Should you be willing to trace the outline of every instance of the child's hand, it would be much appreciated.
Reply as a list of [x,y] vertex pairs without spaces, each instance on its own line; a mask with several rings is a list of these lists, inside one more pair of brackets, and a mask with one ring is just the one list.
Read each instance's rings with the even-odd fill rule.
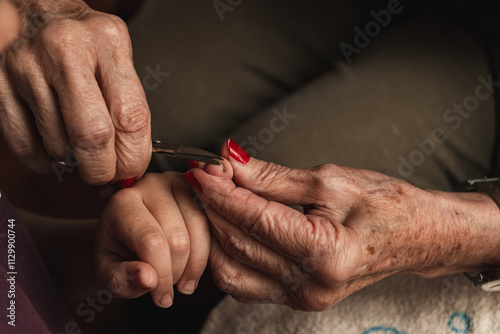
[[161,174],[148,174],[140,180],[131,188],[121,190],[112,197],[101,216],[96,236],[95,252],[98,278],[101,284],[106,287],[118,297],[136,298],[150,291],[155,303],[161,307],[169,307],[173,300],[173,285],[176,284],[179,291],[185,294],[193,293],[206,266],[210,250],[210,231],[207,218],[193,197],[193,193],[179,173],[168,172]]

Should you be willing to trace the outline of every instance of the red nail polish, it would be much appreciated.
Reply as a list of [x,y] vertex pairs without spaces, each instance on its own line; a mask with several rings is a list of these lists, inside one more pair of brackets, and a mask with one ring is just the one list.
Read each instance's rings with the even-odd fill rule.
[[120,189],[128,188],[132,187],[135,181],[135,178],[130,178],[132,179],[120,180],[117,183],[116,181],[115,188],[118,190],[122,190]]
[[237,161],[243,164],[247,164],[250,160],[251,158],[249,154],[235,142],[230,139],[228,141],[228,148],[230,156]]
[[187,184],[192,188],[201,193],[202,192],[202,188],[200,184],[197,180],[192,173],[185,173],[182,175]]
[[198,162],[194,160],[187,160],[187,166],[188,170],[193,168],[197,168],[198,166]]

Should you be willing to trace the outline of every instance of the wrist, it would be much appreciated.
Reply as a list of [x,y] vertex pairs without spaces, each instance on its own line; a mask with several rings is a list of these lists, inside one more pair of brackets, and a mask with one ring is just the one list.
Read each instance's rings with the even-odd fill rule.
[[500,266],[500,210],[493,200],[487,195],[483,193],[451,193],[432,191],[425,191],[428,195],[426,217],[420,217],[426,220],[427,227],[433,236],[428,239],[428,245],[424,262],[418,264],[412,272],[418,275],[430,277],[469,271],[481,271]]

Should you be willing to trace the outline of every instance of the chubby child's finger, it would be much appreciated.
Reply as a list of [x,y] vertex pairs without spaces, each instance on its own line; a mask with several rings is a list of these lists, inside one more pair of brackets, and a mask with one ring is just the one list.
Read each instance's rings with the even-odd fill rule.
[[177,289],[182,293],[188,295],[192,294],[195,290],[202,275],[207,265],[210,249],[210,233],[209,222],[203,209],[203,205],[193,194],[192,190],[188,187],[180,180],[182,183],[175,187],[175,195],[189,235],[190,243],[190,250],[188,260],[182,275],[177,283]]
[[120,219],[114,219],[110,227],[112,236],[121,242],[131,251],[136,254],[139,260],[148,264],[153,268],[157,276],[157,286],[150,292],[155,303],[161,307],[169,307],[173,302],[173,279],[170,250],[167,239],[163,230],[155,218],[145,206],[141,197],[135,194],[133,188],[121,190],[112,197],[109,205],[113,206],[113,201],[116,201],[120,209],[119,214]]
[[[173,285],[176,284],[180,278],[185,268],[189,258],[191,240],[186,225],[184,216],[180,209],[180,202],[183,202],[178,198],[177,190],[173,190],[174,184],[179,183],[187,191],[191,191],[181,179],[175,180],[171,178],[167,179],[158,175],[155,182],[151,184],[147,184],[147,190],[150,192],[144,196],[144,203],[157,222],[157,224],[162,230],[168,244]],[[191,204],[193,199],[189,198],[187,200]],[[171,189],[165,193],[165,189]]]

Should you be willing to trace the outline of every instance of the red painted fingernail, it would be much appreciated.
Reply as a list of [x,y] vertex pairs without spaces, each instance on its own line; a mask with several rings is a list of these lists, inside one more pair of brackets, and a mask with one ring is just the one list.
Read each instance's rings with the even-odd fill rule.
[[115,187],[118,190],[122,190],[120,189],[128,188],[132,187],[135,181],[135,178],[130,178],[132,179],[120,180],[116,182]]
[[235,142],[230,139],[228,141],[228,148],[230,156],[237,161],[243,164],[247,164],[250,160],[251,158],[249,154]]
[[188,170],[193,168],[197,168],[198,166],[198,162],[194,160],[187,160],[187,166]]
[[192,173],[184,173],[182,176],[188,185],[197,191],[201,193],[202,192],[202,188],[200,184],[197,180]]

